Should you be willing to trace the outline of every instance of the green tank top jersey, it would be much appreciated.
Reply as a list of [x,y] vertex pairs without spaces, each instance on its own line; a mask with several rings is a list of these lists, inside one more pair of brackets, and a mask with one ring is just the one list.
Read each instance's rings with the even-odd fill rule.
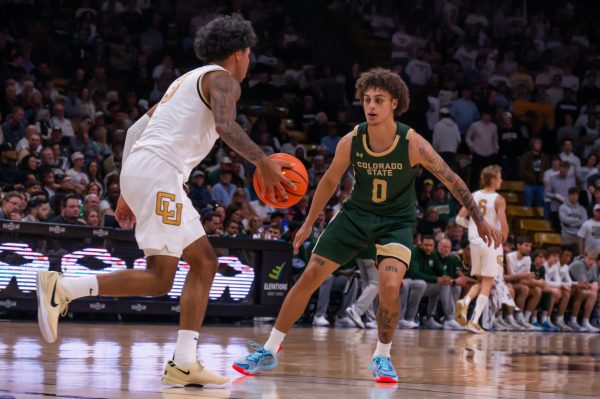
[[407,135],[412,128],[404,124],[397,122],[396,137],[391,147],[384,152],[376,153],[370,149],[366,122],[356,126],[351,147],[351,162],[355,176],[355,183],[348,201],[343,205],[347,209],[356,208],[376,215],[402,219],[412,223],[416,222],[416,198],[415,185],[416,169],[410,166]]

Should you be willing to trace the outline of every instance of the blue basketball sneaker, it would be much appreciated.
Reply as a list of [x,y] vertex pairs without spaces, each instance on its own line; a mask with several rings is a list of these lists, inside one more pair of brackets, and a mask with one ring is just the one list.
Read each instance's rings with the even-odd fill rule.
[[559,330],[559,329],[551,324],[547,321],[545,321],[539,325],[542,327],[543,331],[550,332],[558,332]]
[[278,363],[277,357],[264,347],[253,341],[249,341],[249,345],[254,349],[254,352],[243,358],[239,359],[232,365],[233,369],[244,375],[254,375],[259,371],[270,371],[277,367]]
[[372,370],[373,375],[376,379],[376,382],[383,383],[398,383],[398,376],[393,366],[389,357],[375,356],[369,365],[369,369]]

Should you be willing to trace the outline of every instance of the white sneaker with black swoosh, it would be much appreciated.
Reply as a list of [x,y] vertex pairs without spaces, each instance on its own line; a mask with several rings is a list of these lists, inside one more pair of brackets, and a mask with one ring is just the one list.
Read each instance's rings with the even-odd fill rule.
[[165,368],[161,383],[164,385],[202,386],[209,384],[223,385],[229,382],[229,378],[213,373],[205,368],[202,363],[198,362],[188,366],[182,367],[176,364],[173,360],[169,360]]
[[59,282],[63,275],[53,271],[38,271],[36,280],[37,288],[38,312],[38,324],[43,338],[49,343],[55,342],[57,338],[57,326],[59,316],[63,316],[67,314],[68,304],[70,301],[65,292],[61,287]]

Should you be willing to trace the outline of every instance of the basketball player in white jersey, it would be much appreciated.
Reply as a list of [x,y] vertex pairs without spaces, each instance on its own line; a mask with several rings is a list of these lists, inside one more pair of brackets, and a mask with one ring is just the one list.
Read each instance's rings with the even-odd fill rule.
[[218,17],[198,31],[194,45],[197,56],[209,64],[186,73],[171,84],[161,101],[129,129],[123,155],[123,166],[120,177],[122,192],[115,214],[121,226],[130,227],[135,223],[136,240],[147,258],[147,270],[126,270],[77,278],[64,278],[57,272],[39,272],[37,284],[39,325],[44,339],[53,343],[57,338],[57,325],[59,314],[65,314],[70,301],[84,296],[97,295],[117,297],[126,296],[163,296],[170,291],[181,255],[190,266],[180,300],[180,323],[174,357],[167,364],[161,381],[167,385],[186,385],[225,384],[229,378],[207,371],[197,359],[197,341],[207,305],[209,292],[218,266],[218,261],[200,222],[198,214],[184,191],[183,186],[193,168],[203,160],[219,138],[255,165],[270,191],[276,189],[285,194],[282,184],[294,187],[282,175],[281,168],[289,164],[270,160],[249,137],[236,122],[236,103],[240,96],[240,82],[245,78],[249,64],[250,47],[255,44],[256,36],[250,23],[237,16]]
[[[479,321],[484,310],[488,305],[489,298],[494,278],[503,274],[503,247],[490,247],[479,237],[475,223],[471,219],[468,224],[471,255],[471,273],[478,278],[479,282],[471,288],[465,297],[456,303],[457,321],[468,330],[474,333],[482,333],[485,331],[479,326]],[[473,193],[474,200],[487,223],[501,231],[504,243],[508,236],[508,226],[506,218],[506,200],[496,192],[502,185],[501,167],[497,165],[492,165],[483,169],[481,173],[481,181],[483,189]],[[467,226],[468,211],[463,207],[457,216],[456,220],[459,225]],[[470,301],[477,298],[475,309],[471,320],[467,322],[467,311]]]

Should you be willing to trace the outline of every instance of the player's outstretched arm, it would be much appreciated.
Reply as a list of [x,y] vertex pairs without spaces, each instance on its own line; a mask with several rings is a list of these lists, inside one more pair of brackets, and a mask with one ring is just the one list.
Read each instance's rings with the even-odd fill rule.
[[303,225],[296,234],[294,241],[294,251],[297,252],[300,246],[307,239],[311,232],[318,215],[325,206],[337,189],[339,183],[350,164],[350,154],[352,138],[352,132],[344,136],[339,142],[332,162],[330,166],[323,176],[318,185],[310,207],[309,212]]
[[497,249],[502,243],[502,236],[500,232],[489,225],[484,219],[468,188],[464,182],[445,162],[441,157],[433,148],[430,143],[421,136],[412,130],[409,137],[409,154],[411,166],[420,164],[432,173],[441,182],[445,185],[454,196],[466,209],[476,225],[480,236],[489,245],[493,244]]
[[506,207],[507,207],[505,198],[501,195],[498,195],[495,202],[496,212],[497,213],[499,222],[501,227],[500,228],[502,235],[503,243],[508,239],[509,229],[506,214]]
[[296,186],[283,176],[281,168],[294,166],[289,163],[270,159],[250,138],[236,121],[236,104],[240,97],[241,91],[239,83],[227,72],[216,71],[209,74],[202,80],[202,91],[209,94],[211,109],[213,113],[217,132],[222,140],[231,148],[256,166],[263,179],[265,191],[269,192],[274,198],[274,189],[278,190],[284,198],[288,197],[282,185],[286,185],[293,189]]

